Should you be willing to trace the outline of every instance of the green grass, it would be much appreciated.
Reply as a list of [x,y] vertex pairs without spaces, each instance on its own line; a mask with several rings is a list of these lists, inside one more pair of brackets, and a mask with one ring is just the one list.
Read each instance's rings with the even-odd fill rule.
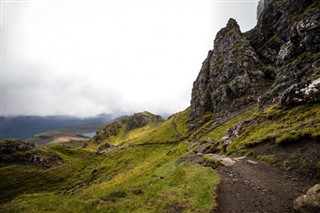
[[85,199],[85,197],[66,195],[60,195],[50,192],[52,193],[43,193],[25,194],[21,196],[10,202],[0,206],[4,212],[28,212],[32,213],[49,212],[65,212],[69,213],[76,212],[92,212],[92,210],[96,208],[96,203],[92,200]]
[[213,157],[211,157],[207,155],[203,154],[202,157],[205,163],[215,165],[213,166],[217,166],[221,165],[221,162],[217,159]]
[[229,151],[242,149],[249,145],[261,143],[267,139],[274,139],[277,144],[281,145],[285,145],[302,142],[305,140],[318,140],[320,135],[320,104],[316,104],[314,105],[305,105],[299,106],[289,110],[282,110],[271,107],[263,112],[256,116],[256,122],[245,129],[228,147]]
[[6,186],[14,199],[8,202],[3,198],[8,198],[8,194],[1,193],[1,209],[6,212],[48,212],[52,211],[61,212],[160,212],[175,206],[191,211],[206,212],[215,207],[215,196],[214,191],[218,182],[217,176],[213,170],[195,164],[183,163],[176,163],[176,159],[185,154],[188,143],[182,142],[178,144],[161,144],[149,146],[137,146],[115,149],[110,153],[99,155],[89,151],[78,149],[70,149],[59,146],[53,146],[49,148],[63,158],[66,163],[49,169],[37,169],[31,166],[15,165],[9,165],[0,168],[1,181],[0,185],[2,193]]
[[174,117],[171,118],[161,123],[149,125],[145,127],[139,128],[132,131],[125,135],[121,138],[122,142],[122,144],[148,144],[169,143],[174,143],[180,141],[181,138],[179,134],[175,131],[173,127]]
[[256,107],[253,107],[247,111],[229,120],[211,131],[207,134],[203,135],[201,139],[203,141],[212,140],[216,141],[220,141],[223,136],[225,135],[229,128],[233,127],[235,125],[239,122],[250,118],[256,113]]
[[175,116],[174,121],[176,125],[176,127],[180,134],[184,136],[185,137],[189,135],[190,134],[189,129],[188,123],[190,118],[190,114],[191,108],[187,108],[187,109],[174,115]]
[[257,159],[267,162],[271,164],[274,164],[278,162],[279,161],[277,157],[274,155],[260,155],[256,156]]
[[[190,108],[171,116],[168,120],[127,131],[125,122],[114,123],[98,134],[110,134],[100,142],[92,140],[85,149],[66,148],[60,145],[54,145],[43,148],[55,153],[61,157],[64,163],[49,168],[45,168],[29,165],[5,164],[0,167],[0,210],[6,212],[153,212],[160,212],[182,210],[186,212],[208,212],[216,207],[215,198],[215,190],[218,183],[218,177],[213,169],[194,164],[178,161],[179,158],[188,154],[187,149],[191,144],[182,140],[187,139],[198,139],[202,141],[211,140],[218,143],[228,130],[239,122],[253,119],[226,149],[230,153],[242,151],[249,145],[260,143],[268,139],[279,145],[285,145],[302,142],[306,140],[320,140],[320,104],[299,106],[289,110],[280,110],[275,107],[271,107],[262,112],[258,112],[255,106],[218,125],[214,121],[214,114],[208,114],[202,118],[200,127],[190,132],[188,126]],[[98,154],[94,151],[103,143],[109,143],[117,145],[104,154]],[[279,163],[276,155],[258,155],[257,158],[271,163]],[[218,160],[203,154],[204,163],[216,165],[221,164]],[[306,163],[301,161],[301,167]],[[320,168],[318,163],[315,167]]]
[[[176,114],[172,116],[167,120],[160,122],[152,123],[143,127],[137,128],[127,131],[126,121],[120,121],[113,123],[109,125],[104,129],[100,131],[98,135],[94,139],[89,142],[87,149],[97,149],[98,146],[104,143],[108,143],[117,146],[121,145],[144,144],[172,143],[180,142],[181,136],[186,136],[188,133],[188,126],[187,122],[189,118],[189,114],[190,108],[184,111]],[[177,131],[175,130],[174,125],[176,125]],[[115,133],[110,135],[110,132]],[[98,139],[100,141],[98,144]],[[106,137],[105,135],[109,135]]]
[[60,145],[51,147],[48,149],[54,152],[64,159],[65,163],[49,168],[45,168],[29,165],[8,164],[8,165],[0,167],[0,191],[2,192],[0,195],[0,202],[6,201],[22,193],[34,193],[42,191],[56,191],[67,192],[76,184],[90,179],[92,170],[94,169],[101,159],[101,156],[96,156],[94,153],[82,150],[76,150],[66,149]]

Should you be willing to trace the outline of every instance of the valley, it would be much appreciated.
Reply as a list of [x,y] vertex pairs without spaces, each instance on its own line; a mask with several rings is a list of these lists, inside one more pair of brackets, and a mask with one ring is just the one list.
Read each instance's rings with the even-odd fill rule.
[[[214,41],[213,49],[209,52],[192,87],[190,106],[182,111],[172,114],[166,119],[147,111],[134,113],[103,124],[91,124],[50,130],[37,135],[27,142],[20,139],[12,139],[4,138],[0,140],[0,212],[164,212],[168,213],[193,212],[239,213],[244,212],[276,212],[318,213],[320,209],[320,136],[320,4],[317,0],[285,1],[264,0],[259,3],[258,23],[254,29],[242,33],[236,20],[230,18],[225,27],[218,32]],[[85,134],[95,132],[94,137],[85,137]]]

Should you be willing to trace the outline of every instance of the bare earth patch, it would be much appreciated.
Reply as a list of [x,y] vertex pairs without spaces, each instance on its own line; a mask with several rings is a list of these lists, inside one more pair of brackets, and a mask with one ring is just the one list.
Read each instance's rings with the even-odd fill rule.
[[221,166],[216,169],[220,177],[220,183],[217,191],[218,201],[218,209],[211,211],[216,213],[261,212],[272,212],[276,213],[281,212],[293,212],[293,201],[300,195],[306,192],[307,189],[319,181],[319,179],[311,178],[310,179],[293,177],[268,164],[268,163],[256,160],[252,160],[245,157],[235,158],[218,155],[210,155],[220,161],[225,166]]

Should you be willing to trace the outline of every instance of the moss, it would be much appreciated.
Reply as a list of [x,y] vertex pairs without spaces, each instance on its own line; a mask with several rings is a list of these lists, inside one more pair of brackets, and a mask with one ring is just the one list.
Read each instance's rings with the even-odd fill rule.
[[238,62],[242,62],[245,56],[245,54],[243,53],[238,53],[237,57],[236,58],[237,63]]
[[[300,64],[303,66],[306,64],[311,63],[312,63],[320,58],[320,53],[318,52],[304,52],[304,53],[300,55],[297,57],[290,59],[289,63],[296,66]],[[311,68],[310,70],[312,70]]]
[[230,50],[232,52],[236,51],[237,50],[241,47],[243,43],[240,41],[234,45]]
[[278,162],[279,161],[277,157],[274,155],[258,155],[256,158],[260,160],[265,161],[271,164],[274,164]]
[[319,75],[320,73],[320,67],[313,67],[313,70],[316,75]]
[[320,4],[317,2],[314,3],[310,5],[303,11],[299,14],[294,15],[290,16],[289,17],[290,20],[295,22],[298,21],[306,16],[306,14],[313,13],[320,7]]
[[260,52],[267,47],[271,45],[277,44],[277,45],[281,43],[282,41],[280,37],[278,35],[274,34],[271,38],[264,43],[257,51]]
[[215,61],[214,65],[216,69],[220,69],[224,66],[224,62],[223,58],[220,53],[216,53],[215,56],[214,61],[215,59]]

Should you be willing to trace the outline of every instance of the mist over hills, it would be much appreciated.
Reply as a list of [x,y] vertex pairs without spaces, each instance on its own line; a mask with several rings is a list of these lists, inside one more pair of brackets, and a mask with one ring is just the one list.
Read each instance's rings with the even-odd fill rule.
[[1,128],[0,129],[0,138],[20,138],[24,140],[28,140],[29,139],[36,134],[50,130],[67,127],[67,126],[90,125],[94,125],[92,131],[98,130],[100,128],[113,120],[114,116],[109,114],[102,114],[97,116],[85,118],[81,118],[69,116],[22,116],[0,117]]
[[[226,25],[216,35],[213,48],[209,52],[193,85],[190,107],[171,115],[166,119],[146,111],[119,118],[101,128],[93,137],[79,143],[74,139],[67,142],[62,139],[40,146],[14,139],[0,139],[0,209],[9,212],[162,212],[168,213],[185,212],[213,213],[239,212],[281,212],[320,213],[320,35],[320,2],[316,0],[285,1],[265,0],[260,1],[257,26],[249,32],[242,33],[236,20],[231,18]],[[67,123],[75,122],[68,119],[56,118]]]

